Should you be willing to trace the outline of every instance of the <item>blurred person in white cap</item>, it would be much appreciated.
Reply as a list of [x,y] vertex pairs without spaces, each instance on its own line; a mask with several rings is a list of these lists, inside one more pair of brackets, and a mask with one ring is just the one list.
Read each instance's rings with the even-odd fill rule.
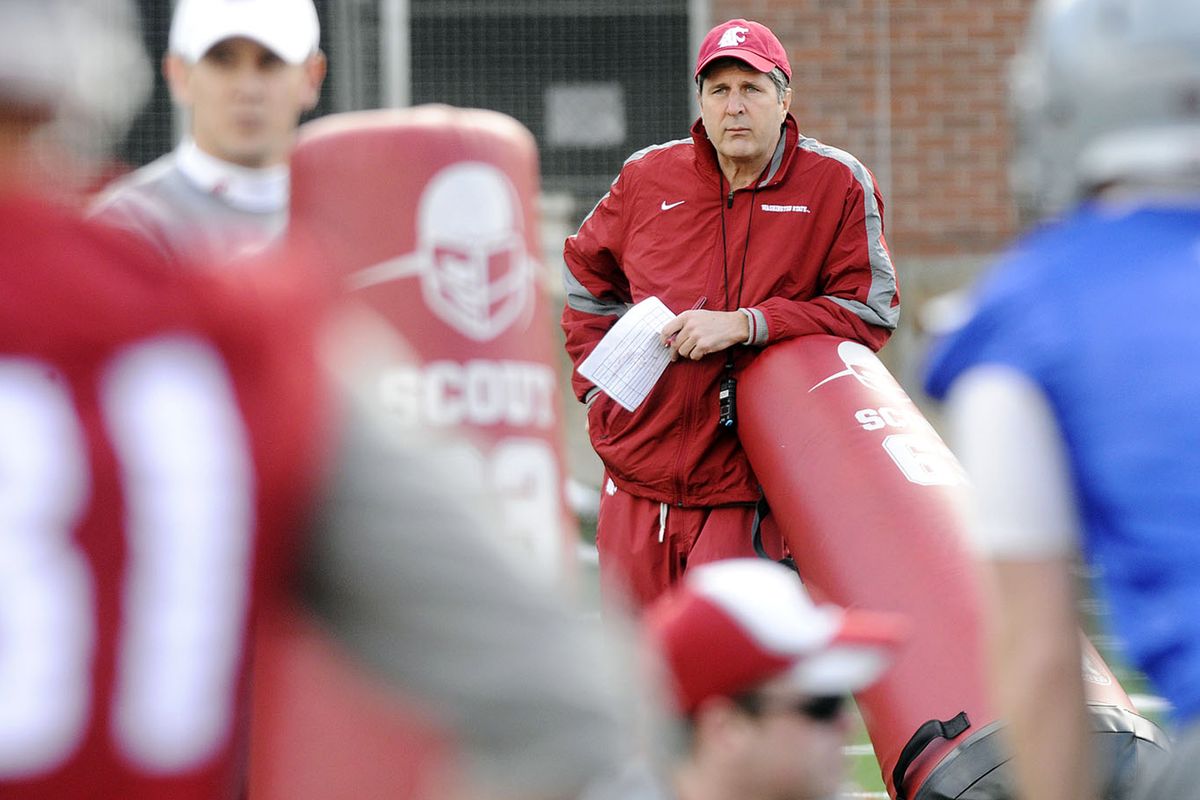
[[[605,583],[628,591],[637,607],[647,604],[691,566],[722,558],[754,555],[749,532],[761,490],[736,434],[736,378],[763,347],[799,336],[827,333],[881,349],[898,323],[899,301],[896,276],[884,239],[883,200],[869,170],[852,155],[803,135],[792,110],[792,70],[783,44],[766,25],[737,18],[713,27],[701,43],[694,70],[700,114],[687,138],[648,147],[634,154],[564,249],[566,302],[562,317],[568,354],[577,367],[631,305],[656,295],[676,316],[661,329],[661,340],[674,360],[636,411],[628,411],[575,371],[572,380],[576,397],[586,404],[590,440],[606,468],[596,536]],[[764,537],[779,556],[783,547],[771,516],[765,519]]]
[[172,152],[116,182],[96,201],[95,211],[101,219],[138,233],[176,261],[215,266],[262,248],[276,237],[285,225],[289,186],[287,159],[302,115],[316,106],[326,71],[326,60],[319,47],[320,25],[312,0],[180,0],[173,16],[163,69],[175,103],[188,114],[187,135]]
[[835,796],[846,772],[843,751],[851,729],[850,694],[868,687],[884,673],[902,642],[907,623],[896,615],[814,605],[794,571],[766,559],[735,559],[710,563],[689,571],[680,583],[649,607],[644,618],[651,642],[659,649],[673,682],[675,706],[687,722],[689,744],[674,773],[674,789],[679,800],[821,800]]

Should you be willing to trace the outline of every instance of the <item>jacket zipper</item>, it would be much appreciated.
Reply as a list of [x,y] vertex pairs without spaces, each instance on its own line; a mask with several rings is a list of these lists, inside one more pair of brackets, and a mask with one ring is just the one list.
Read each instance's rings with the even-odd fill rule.
[[673,472],[674,476],[675,491],[674,504],[678,507],[683,507],[684,482],[682,471],[684,460],[693,426],[695,399],[695,371],[690,374],[684,393],[684,401],[682,425],[680,429],[681,435]]
[[[693,374],[690,378],[684,392],[684,403],[680,442],[675,461],[674,472],[674,487],[675,491],[674,504],[678,507],[683,507],[684,491],[684,480],[682,474],[683,462],[694,421],[693,421],[696,400],[694,393],[695,378]],[[731,185],[726,201],[728,209],[732,209],[734,200],[734,190]]]

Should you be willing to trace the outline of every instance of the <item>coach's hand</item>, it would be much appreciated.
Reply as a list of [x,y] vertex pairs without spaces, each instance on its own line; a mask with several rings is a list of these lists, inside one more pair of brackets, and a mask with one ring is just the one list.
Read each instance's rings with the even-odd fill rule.
[[745,342],[749,336],[749,323],[745,315],[738,311],[727,312],[702,310],[689,310],[678,315],[661,330],[660,337],[663,346],[670,347],[672,362],[681,357],[697,361],[707,355],[724,350],[731,346]]

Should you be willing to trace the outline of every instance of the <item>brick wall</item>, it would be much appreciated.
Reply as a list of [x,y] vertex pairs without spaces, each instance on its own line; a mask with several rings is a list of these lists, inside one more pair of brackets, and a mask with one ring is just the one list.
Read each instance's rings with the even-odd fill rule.
[[1017,224],[1005,174],[1010,135],[1006,115],[1006,68],[1027,19],[1029,0],[712,0],[712,22],[743,15],[769,25],[785,44],[793,67],[793,108],[804,133],[853,153],[874,171],[885,195],[887,237],[898,261],[986,254],[1013,236]]

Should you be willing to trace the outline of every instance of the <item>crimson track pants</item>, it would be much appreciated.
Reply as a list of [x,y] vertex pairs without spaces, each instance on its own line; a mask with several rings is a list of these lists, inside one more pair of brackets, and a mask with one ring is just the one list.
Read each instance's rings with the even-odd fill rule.
[[[752,527],[755,511],[754,503],[709,507],[679,507],[632,495],[616,487],[606,476],[603,483],[597,525],[597,545],[601,578],[606,592],[624,593],[622,598],[635,610],[643,608],[681,577],[687,568],[700,564],[732,558],[756,556],[752,540]],[[762,538],[765,550],[772,558],[779,559],[783,554],[782,535],[769,514],[762,523]]]

